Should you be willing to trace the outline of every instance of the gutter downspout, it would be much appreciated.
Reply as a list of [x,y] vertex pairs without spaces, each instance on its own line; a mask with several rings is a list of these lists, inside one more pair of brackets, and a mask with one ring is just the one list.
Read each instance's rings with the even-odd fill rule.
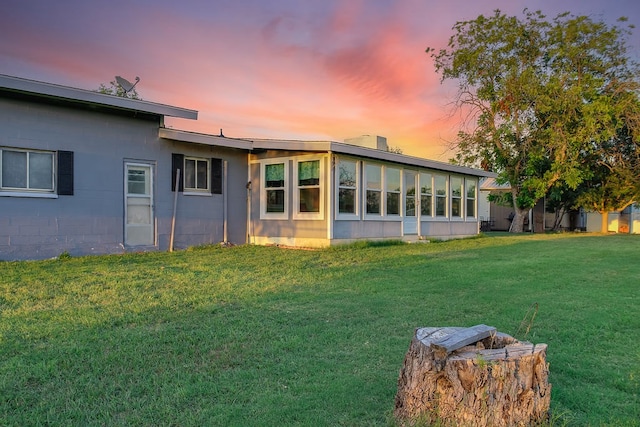
[[336,194],[335,193],[335,156],[330,150],[328,153],[329,155],[330,171],[328,179],[328,188],[326,192],[327,202],[327,238],[330,247],[334,237],[334,206],[333,202],[335,199]]
[[172,219],[171,224],[170,238],[169,247],[169,252],[173,252],[174,246],[175,227],[176,215],[178,197],[180,177],[180,169],[177,169],[176,173],[175,188]]
[[228,163],[226,159],[223,162],[223,242],[226,246],[228,243]]
[[246,196],[246,208],[247,212],[246,217],[246,239],[245,243],[250,245],[251,235],[251,225],[252,221],[251,216],[251,210],[252,206],[251,201],[251,164],[250,153],[247,156],[247,173]]
[[415,201],[414,205],[414,209],[416,209],[417,233],[417,237],[419,241],[423,239],[421,232],[421,185],[420,170],[416,170],[416,177],[414,180],[415,189],[414,192]]

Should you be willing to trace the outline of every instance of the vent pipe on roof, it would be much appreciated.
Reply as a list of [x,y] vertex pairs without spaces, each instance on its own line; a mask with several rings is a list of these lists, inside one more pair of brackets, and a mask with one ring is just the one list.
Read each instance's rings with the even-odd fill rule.
[[363,135],[358,137],[350,138],[345,139],[345,143],[362,147],[370,148],[379,150],[384,151],[388,151],[387,139],[385,137],[374,135]]

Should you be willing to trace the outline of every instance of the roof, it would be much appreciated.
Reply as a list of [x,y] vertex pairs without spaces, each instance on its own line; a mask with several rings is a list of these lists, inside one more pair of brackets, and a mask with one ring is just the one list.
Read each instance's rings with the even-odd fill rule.
[[160,138],[204,145],[216,146],[247,150],[252,150],[252,140],[236,138],[229,138],[222,136],[218,136],[188,131],[179,130],[168,128],[159,128],[159,135]]
[[191,143],[240,149],[251,151],[258,150],[303,151],[314,152],[330,152],[395,163],[408,166],[419,167],[482,177],[494,177],[494,173],[478,169],[460,166],[448,163],[400,154],[349,144],[343,142],[325,141],[284,140],[266,139],[232,138],[165,128],[161,128],[158,136],[162,138]]
[[482,191],[495,191],[493,190],[507,191],[511,189],[511,185],[509,183],[501,184],[498,183],[495,177],[495,174],[492,175],[494,176],[488,177],[481,182],[479,189]]
[[[231,138],[160,127],[159,134],[161,138],[190,143],[239,149],[250,151],[259,150],[303,151],[314,152],[330,152],[390,162],[408,166],[419,167],[482,177],[493,177],[495,174],[481,170],[428,159],[404,155],[342,142],[263,139]],[[156,116],[167,116],[197,120],[197,111],[178,107],[121,97],[107,94],[5,75],[0,74],[0,95],[12,94],[16,96],[25,96],[52,102],[103,108],[112,111],[127,111]]]
[[478,169],[417,157],[349,144],[343,142],[325,141],[272,140],[268,139],[253,140],[254,149],[294,150],[307,151],[324,151],[355,156],[384,161],[415,167],[420,167],[455,173],[485,177],[492,176],[496,176],[493,173]]
[[98,106],[112,110],[129,111],[139,112],[159,116],[168,116],[189,119],[197,119],[198,111],[140,100],[136,100],[92,91],[31,80],[0,74],[0,93],[8,93],[28,95],[38,98],[71,103]]

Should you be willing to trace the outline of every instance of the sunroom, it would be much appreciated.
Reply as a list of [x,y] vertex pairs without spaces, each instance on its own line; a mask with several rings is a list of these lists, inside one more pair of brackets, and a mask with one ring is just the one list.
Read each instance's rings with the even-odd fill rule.
[[253,150],[249,157],[248,237],[249,243],[310,247],[320,247],[360,240],[399,239],[411,241],[433,238],[445,239],[471,236],[478,233],[478,179],[489,174],[484,171],[387,152],[385,144],[375,148],[347,143],[260,140],[253,142]]

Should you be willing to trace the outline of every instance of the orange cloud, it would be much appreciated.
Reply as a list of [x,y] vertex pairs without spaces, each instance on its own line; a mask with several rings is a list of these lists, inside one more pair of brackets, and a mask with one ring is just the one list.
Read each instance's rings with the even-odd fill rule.
[[[390,145],[402,148],[408,154],[448,160],[447,142],[453,140],[462,122],[460,115],[452,115],[449,103],[455,93],[455,83],[441,84],[425,47],[445,47],[455,21],[474,19],[479,13],[490,14],[495,7],[516,15],[532,0],[496,0],[491,4],[454,0],[436,3],[413,0],[402,1],[330,0],[322,2],[239,0],[232,2],[194,2],[179,7],[167,0],[157,0],[152,9],[141,3],[115,0],[109,3],[73,1],[6,0],[0,8],[0,69],[19,70],[27,77],[89,89],[112,80],[116,74],[132,79],[141,76],[137,91],[146,100],[199,110],[199,120],[167,120],[168,124],[178,128],[216,134],[221,127],[227,136],[340,140],[361,134],[385,135]],[[623,16],[628,8],[610,4],[606,12]],[[541,0],[543,4],[547,10],[561,7],[555,1]]]

